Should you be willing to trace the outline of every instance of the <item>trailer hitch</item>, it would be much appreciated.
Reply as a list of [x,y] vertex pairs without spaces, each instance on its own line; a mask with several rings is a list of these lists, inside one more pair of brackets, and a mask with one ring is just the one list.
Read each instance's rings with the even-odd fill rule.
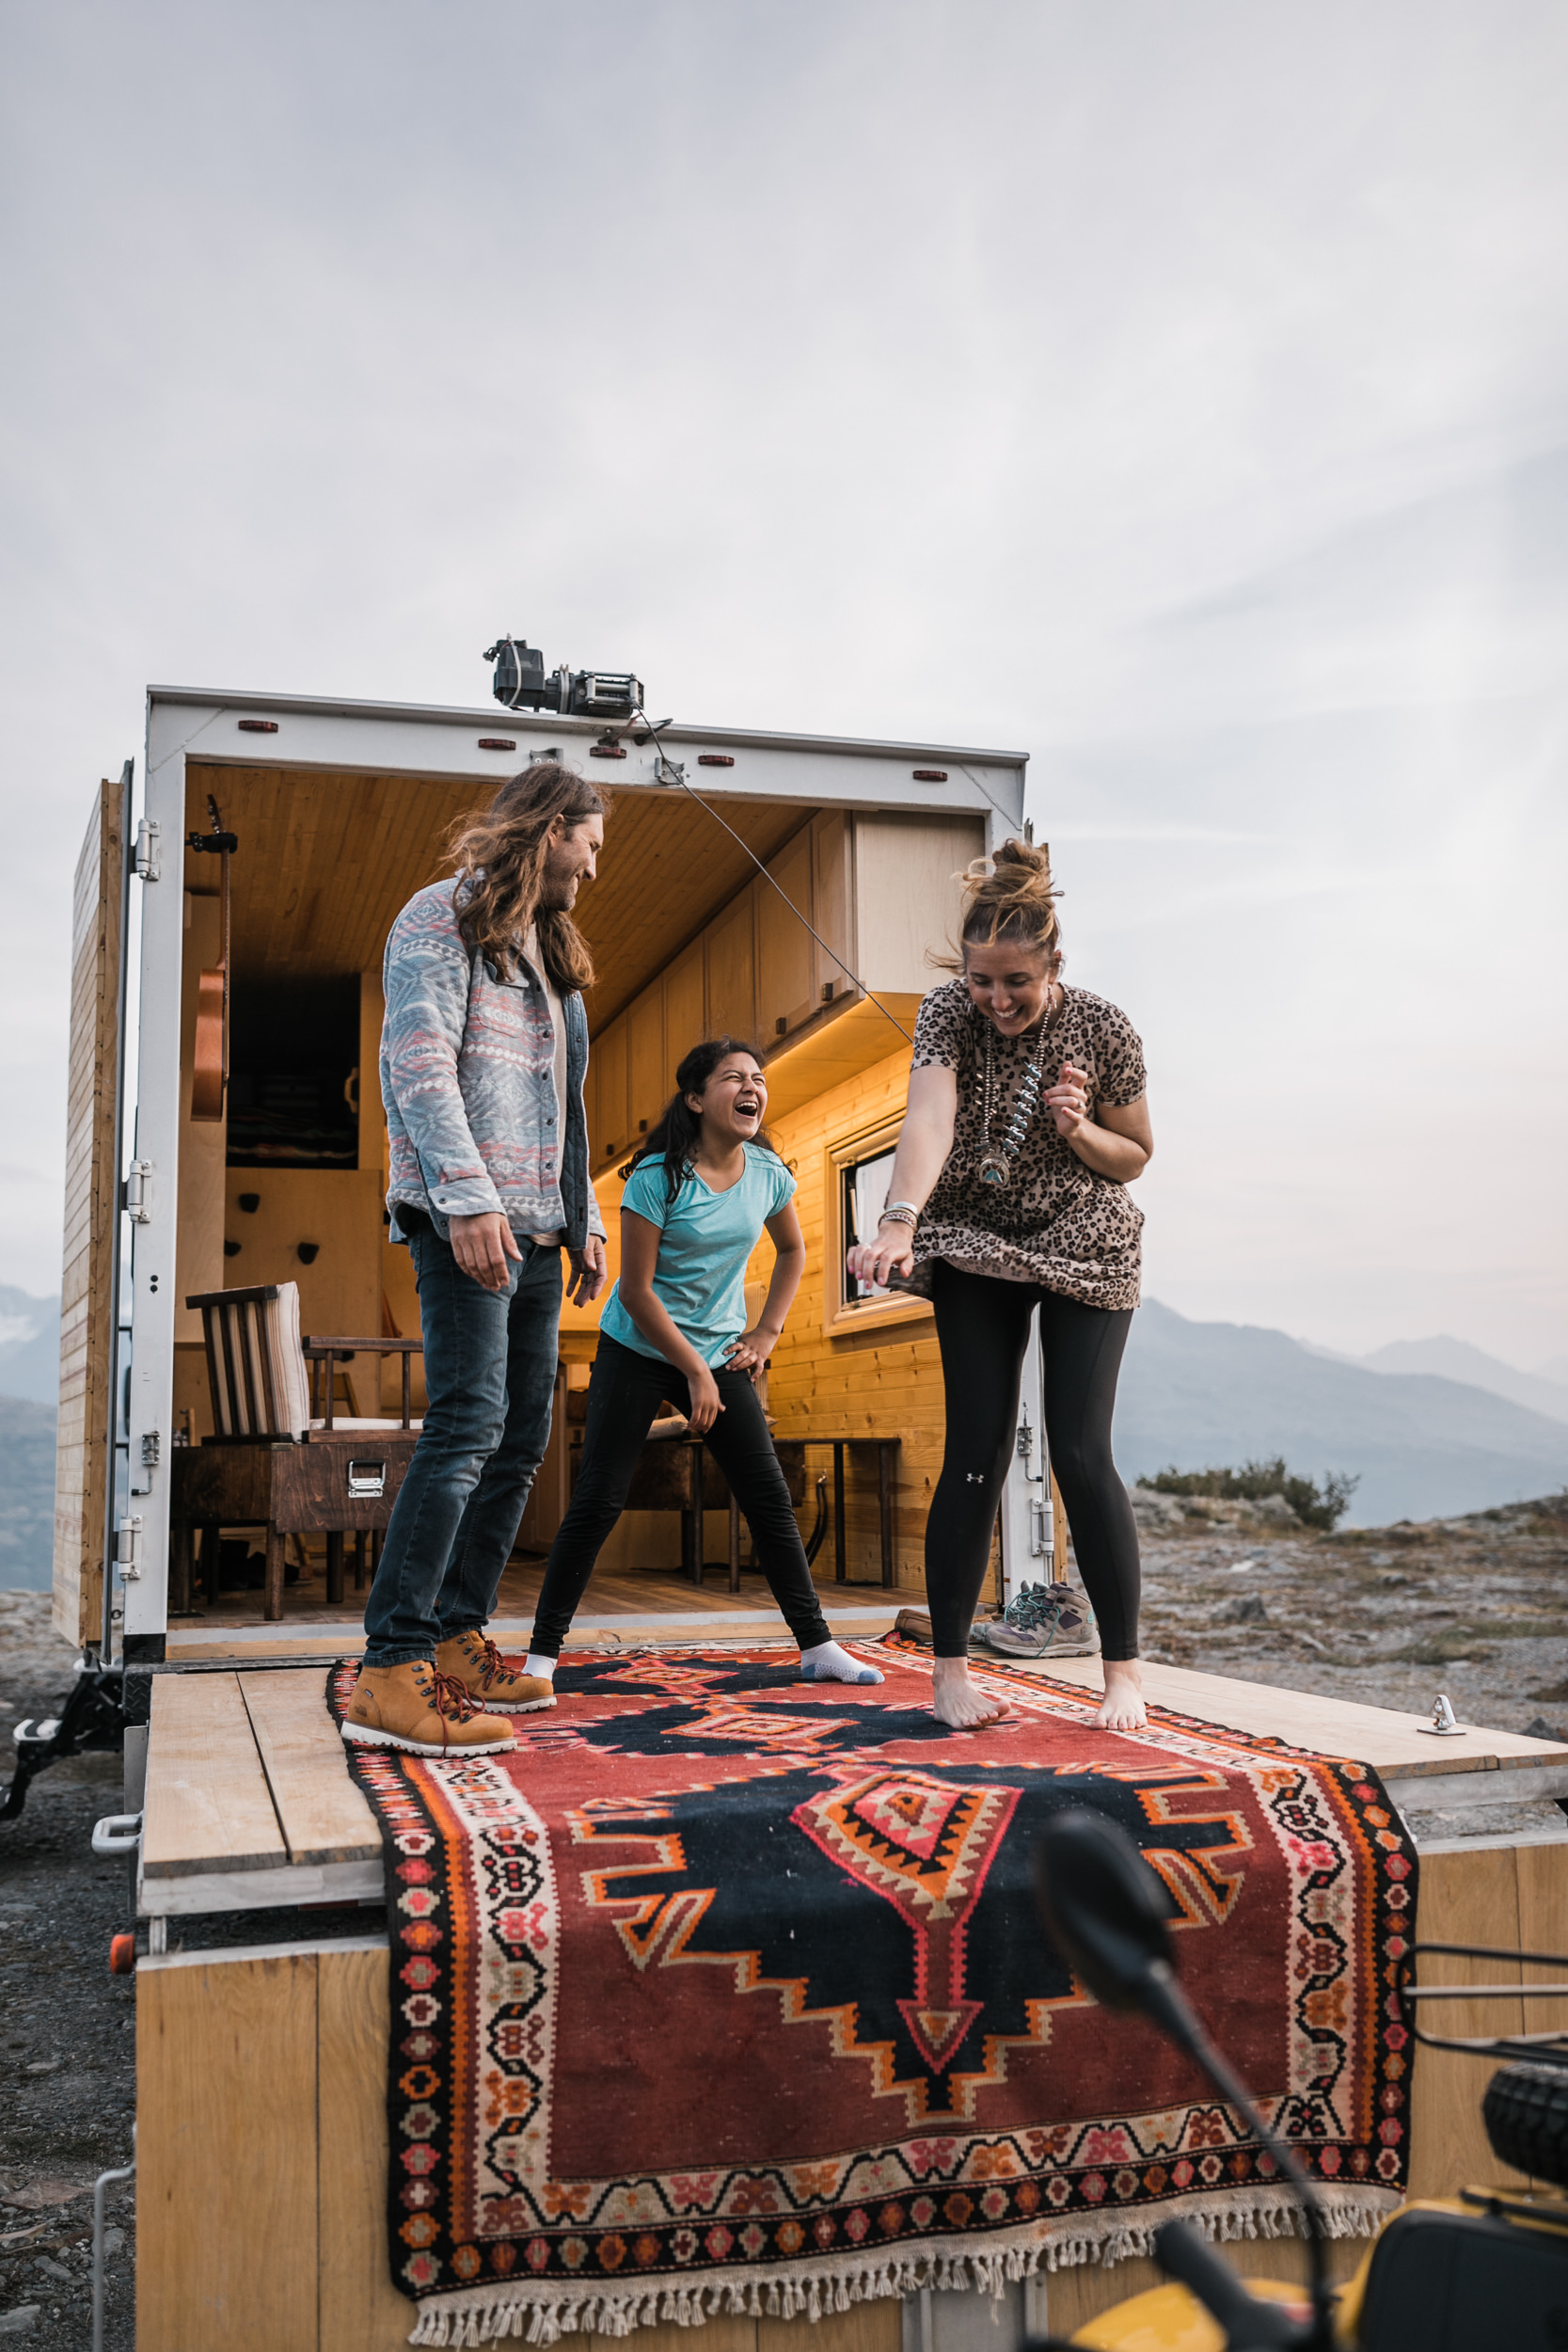
[[60,1715],[35,1722],[29,1718],[18,1724],[11,1737],[17,1756],[15,1771],[0,1805],[0,1821],[16,1819],[22,1813],[31,1780],[55,1761],[87,1752],[117,1752],[123,1749],[125,1723],[122,1667],[90,1663],[84,1658],[77,1661],[72,1689]]

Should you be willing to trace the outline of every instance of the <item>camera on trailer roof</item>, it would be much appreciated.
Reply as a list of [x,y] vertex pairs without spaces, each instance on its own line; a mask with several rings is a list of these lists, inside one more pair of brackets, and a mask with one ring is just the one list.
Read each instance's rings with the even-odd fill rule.
[[599,719],[629,718],[643,704],[642,683],[632,675],[561,668],[546,675],[542,651],[508,635],[499,639],[483,656],[496,666],[492,691],[497,700],[510,709],[547,710],[567,716]]

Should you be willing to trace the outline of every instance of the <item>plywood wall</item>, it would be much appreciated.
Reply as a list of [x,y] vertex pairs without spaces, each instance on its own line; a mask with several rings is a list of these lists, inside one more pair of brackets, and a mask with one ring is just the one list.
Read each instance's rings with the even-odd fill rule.
[[114,1161],[121,912],[127,789],[124,782],[102,784],[80,855],[74,881],[60,1355],[53,1576],[53,1623],[69,1643],[96,1640],[101,1629],[112,1330],[112,1252],[119,1179]]

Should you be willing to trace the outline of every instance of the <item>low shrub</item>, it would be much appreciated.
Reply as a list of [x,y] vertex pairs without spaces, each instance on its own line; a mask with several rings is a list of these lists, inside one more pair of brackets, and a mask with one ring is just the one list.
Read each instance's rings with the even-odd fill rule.
[[1320,1482],[1289,1470],[1283,1456],[1268,1461],[1249,1461],[1239,1467],[1214,1467],[1196,1471],[1180,1471],[1170,1466],[1144,1483],[1158,1491],[1178,1496],[1202,1496],[1219,1500],[1256,1501],[1274,1496],[1281,1496],[1305,1525],[1331,1532],[1344,1513],[1360,1480],[1356,1474],[1325,1473]]

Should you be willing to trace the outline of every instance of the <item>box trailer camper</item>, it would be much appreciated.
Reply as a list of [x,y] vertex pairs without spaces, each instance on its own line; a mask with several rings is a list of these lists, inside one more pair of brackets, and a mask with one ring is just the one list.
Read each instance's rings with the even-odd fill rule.
[[[140,765],[99,791],[75,893],[55,1624],[84,1650],[87,1736],[106,1738],[124,1684],[126,1811],[101,1837],[133,1853],[138,1929],[138,2332],[149,2344],[391,2349],[412,2324],[388,2258],[389,2000],[385,1841],[326,1711],[326,1668],[357,1647],[359,1609],[422,1405],[417,1293],[384,1216],[388,1144],[377,1077],[383,945],[399,908],[439,872],[450,825],[533,756],[553,752],[606,780],[614,800],[600,874],[577,909],[595,959],[586,1102],[594,1177],[614,1253],[621,1166],[661,1108],[685,1045],[718,1028],[757,1037],[768,1063],[770,1132],[795,1174],[810,1268],[768,1374],[768,1407],[800,1507],[818,1523],[815,1569],[835,1633],[880,1633],[922,1585],[922,1536],[943,1439],[940,1369],[930,1310],[918,1298],[856,1295],[843,1275],[846,1239],[877,1211],[904,1104],[914,1015],[956,916],[961,867],[1023,822],[1024,755],[673,724],[653,731],[559,683],[552,709],[519,660],[513,708],[481,711],[154,687]],[[717,1644],[756,1637],[759,1581],[746,1576],[730,1498],[697,1447],[657,1448],[597,1570],[580,1639]],[[1395,1804],[1436,1772],[1459,1794],[1568,1791],[1568,1750],[1490,1731],[1433,1743],[1411,1719],[1151,1664],[1150,1697],[1182,1716],[1377,1766]],[[1457,1936],[1507,1905],[1528,1949],[1568,1936],[1561,1851],[1503,1838],[1423,1858],[1423,1932]],[[812,2321],[735,2305],[717,2318],[724,2352],[783,2352],[786,2335],[853,2352],[968,2344],[965,2297],[877,2298]],[[575,1417],[597,1341],[597,1307],[562,1312],[555,1429],[502,1593],[502,1636],[516,1635],[570,1487]],[[997,1551],[998,1592],[1064,1565],[1041,1443],[1037,1358],[1029,1371]],[[1416,2068],[1413,2185],[1430,2193],[1482,2169],[1464,2062],[1423,2049]],[[1018,2318],[1062,2335],[1151,2276],[1144,2263],[1103,2267],[1079,2254],[1015,2297]],[[293,1918],[287,1939],[212,1943],[202,1920],[246,1912]],[[298,1354],[279,1359],[278,1295],[297,1296]],[[321,1925],[321,1905],[365,1905],[358,1931]],[[1053,1668],[1069,1689],[1091,1686],[1092,1661]],[[1278,2270],[1277,2248],[1245,2245],[1245,2265]],[[674,2352],[674,2324],[656,2321],[647,2352]]]

